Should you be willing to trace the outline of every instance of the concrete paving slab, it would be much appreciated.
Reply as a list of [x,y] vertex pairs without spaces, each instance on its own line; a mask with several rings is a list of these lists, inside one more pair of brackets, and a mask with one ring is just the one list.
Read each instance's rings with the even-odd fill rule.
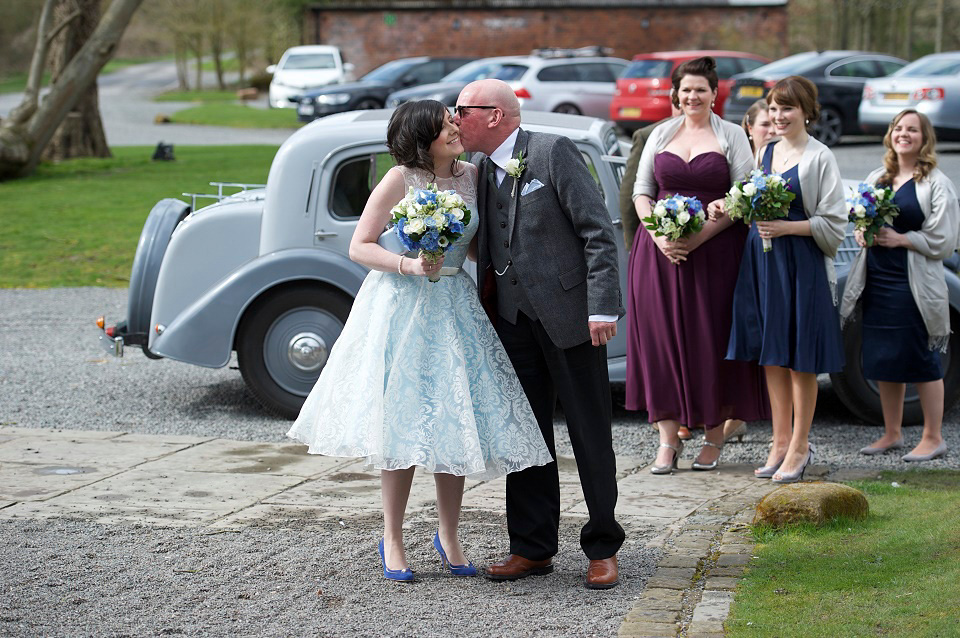
[[149,460],[157,459],[192,446],[193,442],[167,440],[167,437],[154,437],[154,441],[146,444],[135,437],[128,437],[114,433],[110,438],[61,436],[41,437],[19,437],[0,445],[0,461],[58,466],[79,466],[117,468],[134,466]]
[[0,462],[0,499],[17,502],[46,500],[71,491],[97,482],[121,472],[122,468],[103,466],[97,467],[90,465],[54,465]]
[[[652,517],[676,520],[685,516],[696,509],[702,502],[698,501],[668,496],[650,496],[635,492],[627,493],[621,492],[618,498],[617,507],[617,516],[637,516],[645,518]],[[581,511],[586,513],[586,505],[582,504],[570,510],[576,512]]]
[[213,510],[173,509],[163,509],[148,507],[130,507],[111,504],[68,503],[47,501],[43,502],[22,502],[0,510],[0,520],[51,518],[60,518],[80,520],[102,524],[136,523],[164,527],[197,527],[214,521],[223,514]]
[[4,435],[16,438],[27,438],[37,440],[63,439],[70,440],[103,440],[123,436],[125,432],[113,431],[96,431],[40,428],[30,428],[9,426],[0,430]]
[[[340,467],[336,471],[305,482],[266,499],[266,503],[280,505],[300,505],[352,509],[367,509],[380,511],[381,505],[380,482],[379,472],[364,472],[364,461],[355,461]],[[408,514],[433,505],[436,498],[435,485],[431,475],[419,471],[415,473],[407,507]]]
[[99,482],[51,499],[50,503],[77,506],[102,506],[108,504],[121,508],[143,508],[149,511],[187,509],[210,510],[223,515],[252,505],[302,482],[303,478],[266,475],[254,475],[218,473],[204,473],[170,470],[160,473],[146,469],[137,468],[114,476]]
[[307,454],[305,446],[297,444],[282,445],[214,439],[204,442],[182,451],[142,466],[156,471],[173,470],[249,474],[266,474],[307,477],[322,475],[354,462],[356,460]]

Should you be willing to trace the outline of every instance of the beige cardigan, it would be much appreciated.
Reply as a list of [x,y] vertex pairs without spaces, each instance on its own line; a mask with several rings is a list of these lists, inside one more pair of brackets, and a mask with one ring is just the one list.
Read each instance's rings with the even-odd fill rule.
[[[922,317],[929,336],[928,345],[931,350],[946,351],[950,332],[948,291],[942,261],[951,255],[956,247],[960,212],[956,190],[950,179],[940,169],[934,169],[929,175],[916,183],[917,198],[925,218],[921,230],[904,233],[913,248],[907,251],[907,272],[910,290]],[[861,249],[851,267],[847,280],[840,312],[844,321],[850,317],[865,286],[867,275],[867,249]],[[884,168],[874,170],[865,181],[873,185],[884,174]]]
[[[675,135],[684,121],[684,116],[677,116],[666,121],[653,130],[644,146],[639,165],[633,191],[633,200],[642,194],[656,200],[659,189],[654,174],[654,157],[665,148]],[[711,127],[730,168],[731,184],[744,178],[753,167],[750,145],[745,133],[740,126],[724,120],[712,112],[710,118]],[[710,202],[701,202],[705,207]]]
[[[825,258],[825,268],[834,304],[838,303],[837,290],[837,279],[834,262],[837,251],[845,236],[848,217],[841,177],[835,157],[829,149],[814,137],[810,136],[798,166],[799,179],[805,213],[810,223],[811,234]],[[769,143],[757,151],[757,166],[758,166]],[[782,138],[775,138],[771,143]]]

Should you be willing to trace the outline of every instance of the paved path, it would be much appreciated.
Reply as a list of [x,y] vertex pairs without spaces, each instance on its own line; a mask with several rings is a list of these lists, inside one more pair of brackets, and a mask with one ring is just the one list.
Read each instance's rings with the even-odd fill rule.
[[[161,436],[115,432],[3,427],[0,431],[0,528],[19,522],[60,520],[98,526],[198,529],[204,534],[239,533],[250,528],[269,533],[292,528],[306,531],[379,526],[380,501],[378,475],[365,471],[361,461],[306,455],[304,446],[184,436]],[[715,472],[679,471],[669,478],[650,475],[639,458],[618,458],[618,516],[635,548],[621,553],[625,583],[619,589],[636,594],[617,599],[608,613],[608,627],[590,635],[673,636],[682,629],[687,636],[719,635],[732,595],[731,590],[751,548],[741,523],[749,519],[753,505],[773,487],[769,482],[753,480],[748,466],[728,465]],[[503,479],[487,482],[468,481],[464,499],[464,538],[470,551],[470,539],[483,528],[503,536]],[[571,545],[586,513],[573,458],[560,457],[563,529],[571,532],[561,541]],[[425,475],[417,474],[408,506],[409,528],[425,521],[435,526],[433,482]],[[545,589],[556,587],[582,597],[583,560],[559,561],[556,575],[541,580]],[[477,580],[480,596],[496,599],[522,588],[525,583],[500,586]],[[358,575],[369,582],[379,579],[372,556],[365,556]],[[654,556],[639,572],[630,563],[632,554]],[[549,635],[581,635],[581,628],[558,625]],[[384,589],[384,601],[405,598],[407,589]],[[334,614],[319,632],[333,631],[339,621]],[[98,560],[80,560],[85,569],[96,570]],[[535,628],[547,626],[542,619],[534,619]],[[504,550],[494,545],[490,558]],[[42,610],[20,609],[24,616]]]

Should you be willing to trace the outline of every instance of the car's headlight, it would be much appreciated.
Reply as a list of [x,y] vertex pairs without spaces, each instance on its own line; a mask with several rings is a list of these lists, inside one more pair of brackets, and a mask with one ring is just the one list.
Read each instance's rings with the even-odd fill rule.
[[391,107],[396,107],[400,105],[401,101],[397,98],[392,98],[387,102],[387,106],[393,108]]
[[332,94],[323,94],[316,97],[316,101],[318,104],[337,105],[341,105],[347,103],[350,99],[350,94],[344,93],[334,93]]

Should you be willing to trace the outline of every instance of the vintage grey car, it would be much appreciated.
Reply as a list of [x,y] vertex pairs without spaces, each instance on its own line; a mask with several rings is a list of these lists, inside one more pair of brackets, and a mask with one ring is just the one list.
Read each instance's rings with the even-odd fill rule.
[[[352,301],[368,271],[347,257],[350,239],[370,192],[393,162],[384,145],[390,110],[352,111],[319,119],[294,133],[278,150],[264,185],[213,182],[216,194],[161,200],[150,211],[140,237],[132,269],[126,318],[111,326],[99,318],[100,342],[109,352],[121,356],[126,346],[137,346],[149,358],[166,358],[207,367],[225,367],[235,350],[241,374],[252,394],[270,413],[294,418],[320,373],[350,311]],[[565,135],[577,144],[601,191],[615,226],[619,226],[618,192],[626,153],[610,122],[590,117],[523,111],[523,128]],[[859,375],[859,325],[855,322],[847,329],[847,358],[858,364],[833,377],[838,396],[853,412],[865,420],[879,422],[880,408],[876,389]],[[610,375],[613,382],[625,381],[626,323],[621,318],[616,338],[607,345]],[[950,359],[947,366],[947,402],[956,400],[960,366]],[[948,272],[952,306],[960,319],[960,280]],[[621,286],[626,290],[626,256],[621,233],[616,233],[621,266]],[[906,418],[914,423],[920,415],[915,393],[907,405]],[[838,262],[848,263],[855,248],[849,236]],[[216,202],[197,209],[203,197],[212,197]]]

